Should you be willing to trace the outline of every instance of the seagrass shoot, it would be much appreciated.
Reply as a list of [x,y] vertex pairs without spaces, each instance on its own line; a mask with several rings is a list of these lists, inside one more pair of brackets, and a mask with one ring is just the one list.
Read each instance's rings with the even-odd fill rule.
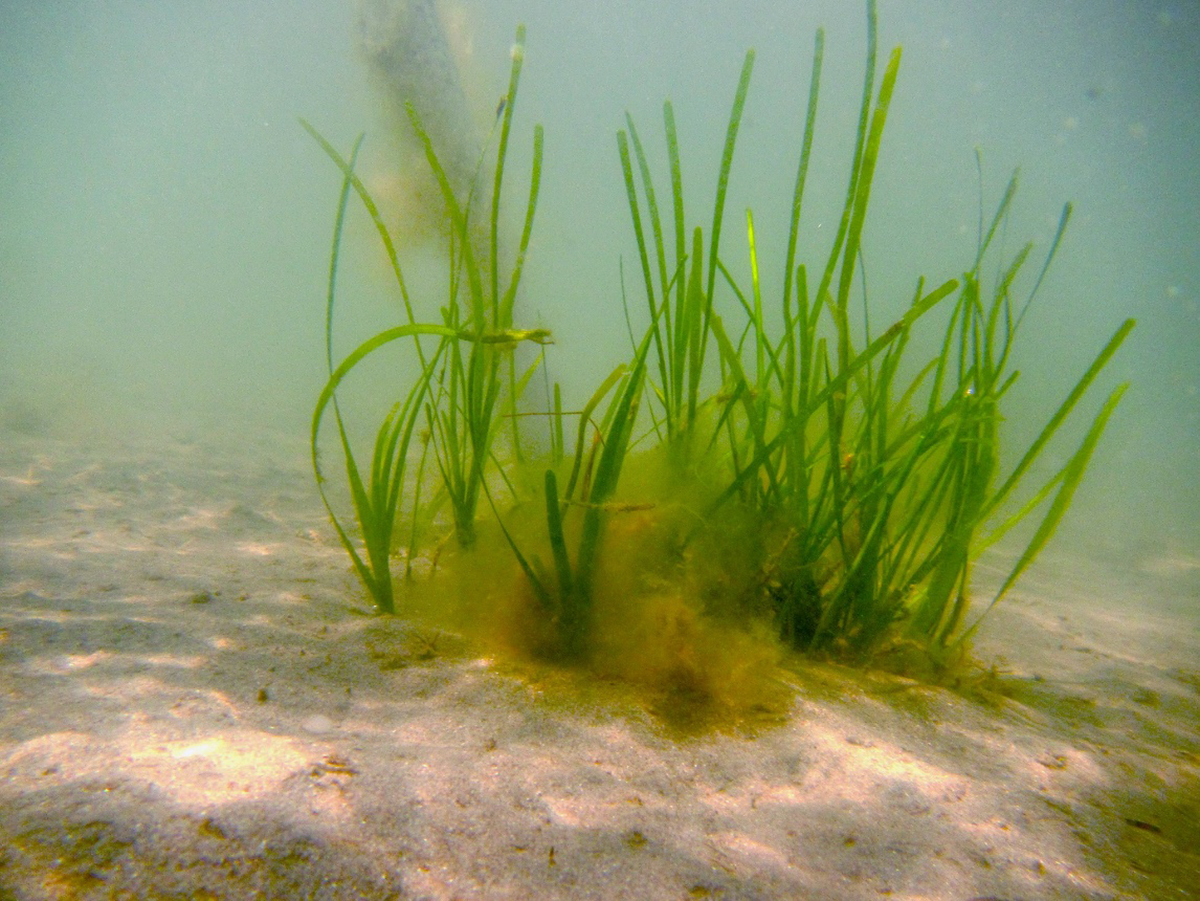
[[[545,361],[550,332],[519,323],[517,298],[538,200],[543,140],[537,127],[520,234],[505,237],[501,217],[505,163],[524,54],[523,27],[489,151],[467,196],[457,196],[415,111],[409,112],[441,191],[448,236],[445,298],[435,310],[413,303],[392,233],[355,168],[359,144],[346,156],[304,123],[342,174],[326,296],[327,380],[310,425],[314,473],[339,537],[379,613],[445,608],[457,626],[517,656],[642,686],[657,698],[687,698],[720,710],[744,710],[777,697],[780,665],[804,655],[942,680],[964,667],[981,621],[1034,562],[1060,525],[1126,385],[1091,403],[1098,378],[1134,326],[1121,322],[1025,448],[1002,448],[1005,403],[1019,375],[1012,350],[1066,234],[1072,207],[1066,204],[1050,246],[1002,254],[1001,241],[1018,196],[1015,173],[994,209],[981,215],[975,252],[951,278],[872,278],[866,291],[868,209],[902,57],[899,47],[880,59],[875,3],[867,2],[867,54],[855,132],[845,136],[845,192],[819,242],[804,227],[823,70],[824,32],[815,34],[801,140],[790,171],[759,173],[792,196],[781,260],[761,258],[762,235],[751,209],[733,214],[727,201],[756,56],[747,52],[733,96],[709,207],[685,209],[684,166],[673,104],[663,103],[660,145],[627,116],[615,139],[635,252],[614,289],[612,318],[628,330],[629,358],[596,373],[596,389],[574,408],[547,376],[542,399],[529,387]],[[332,339],[343,222],[353,194],[373,223],[391,266],[402,319],[335,362]],[[407,346],[420,372],[377,427],[369,466],[360,468],[346,421],[352,377],[364,361],[395,341]],[[998,541],[1020,542],[992,596],[972,605],[972,569]],[[332,417],[347,478],[350,514],[338,513],[322,464],[321,425]],[[1068,422],[1080,438],[1056,458],[1048,456]],[[880,328],[877,296],[903,313]],[[732,228],[745,229],[734,253],[725,249]],[[665,150],[666,171],[655,172],[655,147]]]

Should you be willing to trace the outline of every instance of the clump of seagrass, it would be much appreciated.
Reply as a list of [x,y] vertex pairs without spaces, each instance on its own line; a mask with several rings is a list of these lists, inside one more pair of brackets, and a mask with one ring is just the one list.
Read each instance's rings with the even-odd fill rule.
[[[852,325],[851,300],[871,306],[855,279],[875,168],[902,53],[893,50],[876,91],[876,13],[868,3],[868,53],[859,122],[845,202],[833,246],[815,273],[797,260],[799,224],[815,126],[823,51],[823,33],[816,35],[805,130],[795,182],[778,316],[764,311],[753,217],[747,210],[748,276],[736,278],[719,254],[725,192],[755,55],[747,54],[731,112],[707,245],[696,227],[687,256],[680,165],[672,105],[664,104],[675,244],[668,244],[647,159],[632,120],[618,140],[643,277],[658,378],[653,425],[679,480],[701,476],[715,494],[684,541],[710,547],[723,539],[713,524],[749,518],[759,539],[750,545],[757,575],[743,600],[747,615],[768,615],[789,645],[862,662],[893,651],[918,653],[938,665],[960,658],[980,621],[965,627],[972,565],[981,553],[1031,515],[1041,518],[988,608],[993,607],[1034,560],[1061,521],[1125,385],[1109,394],[1078,448],[1054,475],[1010,507],[1044,449],[1133,327],[1132,319],[1122,324],[1010,472],[1002,474],[999,440],[1000,402],[1018,376],[1009,363],[1019,326],[1058,249],[1072,209],[1065,206],[1057,233],[1028,294],[1018,298],[1016,285],[1033,248],[1027,245],[987,277],[996,232],[1008,215],[1017,187],[1015,175],[988,226],[981,225],[976,257],[962,277],[929,290],[917,279],[908,313],[881,333],[873,334],[868,317]],[[910,361],[909,340],[914,325],[948,306],[940,353],[931,360]],[[733,300],[730,311],[718,311],[716,287],[724,281]],[[705,398],[699,390],[714,369],[721,388]]]
[[[486,265],[475,260],[469,207],[460,208],[426,139],[428,160],[443,185],[452,232],[450,299],[439,324],[417,323],[387,230],[349,163],[318,137],[344,174],[330,275],[326,326],[331,328],[341,215],[353,187],[378,226],[408,312],[408,321],[365,342],[331,372],[312,420],[314,467],[322,415],[333,405],[367,560],[335,516],[337,531],[381,612],[395,610],[388,561],[402,493],[411,491],[410,523],[429,522],[428,509],[448,502],[460,546],[472,545],[480,493],[495,513],[496,532],[516,561],[536,651],[624,676],[640,642],[652,676],[684,690],[712,691],[716,635],[808,651],[862,664],[880,663],[933,674],[964,658],[980,621],[1037,557],[1058,527],[1125,385],[1115,388],[1096,412],[1077,449],[1041,484],[1027,485],[1046,449],[1134,326],[1129,319],[1118,328],[1015,464],[1005,471],[1000,451],[1001,403],[1017,377],[1011,353],[1022,322],[1057,252],[1072,210],[1068,204],[1036,276],[1027,269],[1031,245],[998,262],[995,237],[1008,218],[1018,185],[1014,176],[993,216],[981,220],[976,255],[961,276],[930,287],[915,278],[906,312],[881,332],[851,307],[872,308],[858,273],[872,184],[902,54],[894,49],[877,80],[876,6],[868,1],[868,46],[860,112],[842,213],[828,254],[806,264],[799,234],[819,100],[824,38],[818,30],[779,296],[772,311],[763,293],[753,214],[745,213],[749,258],[739,265],[721,255],[727,188],[755,56],[748,53],[736,88],[708,226],[689,227],[673,107],[663,104],[670,210],[663,208],[641,136],[630,117],[617,140],[642,278],[645,332],[631,336],[631,359],[610,372],[579,411],[566,412],[557,385],[547,403],[550,454],[534,480],[522,460],[516,403],[541,357],[518,375],[511,348],[520,341],[546,341],[546,332],[514,329],[513,304],[536,204],[541,142],[536,133],[531,197],[514,269],[503,291],[498,278],[497,209],[521,56],[515,55],[496,158]],[[355,465],[335,393],[346,374],[383,344],[411,336],[423,373],[379,429],[371,471],[364,481]],[[990,603],[968,624],[972,566],[983,552],[1024,523],[1029,537]],[[941,331],[933,358],[914,360],[910,338],[918,326]],[[422,433],[417,476],[406,486],[404,474],[414,435]],[[513,428],[509,457],[498,454],[493,440],[504,420]],[[722,656],[723,678],[742,664],[731,657],[769,659],[740,652]],[[498,503],[488,485],[502,485],[511,502]],[[435,468],[440,488],[425,484]]]
[[[512,411],[534,366],[518,379],[511,350],[522,342],[547,343],[547,330],[513,328],[513,311],[534,216],[540,182],[543,136],[541,126],[535,127],[531,186],[517,255],[506,280],[500,278],[499,220],[505,157],[523,58],[524,27],[518,29],[504,111],[500,121],[491,197],[480,199],[474,187],[465,202],[461,202],[414,107],[408,106],[409,117],[443,195],[449,228],[448,295],[439,322],[418,322],[392,236],[374,200],[354,170],[361,135],[348,161],[306,121],[302,123],[344,174],[334,230],[326,301],[326,347],[329,378],[313,412],[310,449],[318,487],[341,541],[380,612],[395,613],[391,558],[396,543],[394,534],[403,501],[414,435],[418,437],[421,450],[409,500],[410,519],[409,558],[411,562],[427,510],[449,504],[459,544],[474,542],[477,510],[503,411]],[[332,330],[343,222],[351,188],[357,194],[375,226],[386,251],[408,321],[369,338],[334,368]],[[336,394],[342,382],[361,363],[384,346],[401,339],[411,339],[421,371],[414,384],[378,427],[370,469],[365,478],[356,462]],[[319,435],[325,411],[333,406],[355,515],[365,549],[365,558],[329,502],[319,458]],[[420,493],[431,457],[441,477],[441,489],[430,499]],[[477,247],[478,204],[485,203],[486,247]],[[519,447],[517,419],[512,417],[512,440]]]

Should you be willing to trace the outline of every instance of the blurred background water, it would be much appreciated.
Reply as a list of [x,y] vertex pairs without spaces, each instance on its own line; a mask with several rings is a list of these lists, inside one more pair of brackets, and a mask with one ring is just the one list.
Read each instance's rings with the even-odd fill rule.
[[[366,130],[365,172],[386,188],[388,142],[358,43],[353,0],[268,0],[247,5],[189,0],[0,0],[0,431],[64,430],[83,439],[101,431],[282,429],[303,450],[311,405],[323,381],[324,283],[339,174],[296,121],[304,115],[344,152]],[[1021,381],[1010,398],[1006,436],[1013,448],[1028,441],[1124,317],[1138,317],[1137,329],[1082,412],[1093,411],[1116,381],[1133,382],[1081,490],[1063,539],[1093,551],[1156,559],[1195,576],[1200,562],[1200,308],[1200,6],[1191,0],[1025,0],[982,5],[964,0],[880,0],[880,66],[895,43],[905,48],[863,245],[877,325],[895,318],[920,274],[939,282],[969,267],[977,238],[980,188],[974,149],[982,151],[984,206],[994,208],[1014,167],[1021,166],[1021,189],[1004,244],[1010,255],[1031,238],[1039,266],[1067,199],[1076,212],[1057,263],[1022,328]],[[546,127],[546,169],[518,320],[554,329],[551,366],[576,404],[628,351],[617,266],[623,256],[634,309],[639,276],[614,136],[628,110],[640,126],[666,191],[660,104],[674,102],[693,222],[706,224],[728,112],[744,51],[756,47],[757,60],[727,204],[726,260],[744,273],[744,208],[753,206],[767,285],[778,285],[816,27],[827,29],[823,88],[802,238],[819,261],[840,211],[861,86],[866,14],[857,0],[810,2],[456,0],[441,10],[470,97],[486,108],[504,93],[514,24],[530,29],[511,160],[513,209],[521,197],[534,121]],[[351,220],[340,348],[396,316],[367,222]]]

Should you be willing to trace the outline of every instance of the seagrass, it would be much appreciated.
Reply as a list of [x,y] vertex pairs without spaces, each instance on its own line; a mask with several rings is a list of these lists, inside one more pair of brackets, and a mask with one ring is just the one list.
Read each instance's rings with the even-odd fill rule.
[[[458,545],[467,553],[483,534],[509,548],[541,627],[537,649],[558,659],[594,664],[613,600],[608,585],[626,558],[645,570],[619,589],[645,607],[668,600],[677,624],[681,615],[804,652],[937,675],[965,659],[980,620],[1011,588],[1050,540],[1069,506],[1125,386],[1113,388],[1082,428],[1083,438],[1047,479],[1029,485],[1049,447],[1134,326],[1122,322],[1025,450],[1001,453],[1002,407],[1017,377],[1012,351],[1024,318],[1058,252],[1071,215],[1069,203],[1036,276],[1028,268],[1032,244],[1002,259],[995,239],[1010,218],[1018,187],[1014,174],[992,216],[982,217],[975,256],[958,276],[930,283],[913,276],[904,313],[880,331],[863,278],[872,188],[903,54],[895,48],[878,75],[877,16],[869,1],[864,81],[845,194],[831,245],[816,258],[800,239],[820,94],[825,34],[817,31],[782,261],[760,260],[760,226],[746,209],[747,259],[733,260],[721,250],[730,182],[756,55],[747,53],[734,91],[710,209],[696,225],[685,208],[682,157],[673,105],[662,106],[667,178],[657,185],[646,142],[629,115],[616,140],[641,278],[620,292],[631,340],[630,359],[612,368],[578,411],[565,410],[560,388],[547,385],[545,458],[526,458],[518,403],[544,355],[518,365],[516,346],[550,341],[547,330],[517,328],[513,313],[539,195],[543,131],[535,128],[530,189],[513,265],[501,273],[500,207],[510,127],[524,54],[524,28],[519,28],[488,193],[481,165],[468,198],[457,196],[415,111],[409,115],[442,191],[448,228],[448,296],[437,317],[423,320],[409,298],[394,240],[354,168],[358,144],[347,160],[306,124],[343,175],[332,248],[326,307],[328,381],[317,402],[311,432],[314,472],[340,539],[379,611],[396,613],[391,563],[399,520],[409,518],[408,561],[415,555],[420,523],[447,504]],[[350,193],[358,195],[387,252],[408,319],[362,343],[335,367],[332,336],[341,229]],[[400,339],[411,339],[421,372],[378,428],[370,470],[360,473],[343,421],[342,384],[364,359]],[[972,569],[979,556],[1024,525],[1025,539],[992,600],[970,621]],[[334,513],[318,457],[321,423],[332,408],[359,534]],[[917,328],[942,334],[933,355],[921,358],[912,337]],[[769,264],[783,267],[779,297],[765,297],[761,270]],[[630,553],[630,513],[638,515],[641,552]],[[503,453],[495,443],[502,428],[509,436]],[[481,516],[490,516],[495,527],[480,532]],[[639,641],[667,641],[650,630]],[[712,562],[737,559],[723,571]]]

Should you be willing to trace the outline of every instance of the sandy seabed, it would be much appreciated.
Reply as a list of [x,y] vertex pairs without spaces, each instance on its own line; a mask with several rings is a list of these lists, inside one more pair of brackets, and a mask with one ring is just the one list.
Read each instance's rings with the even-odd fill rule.
[[752,735],[711,733],[680,740],[639,709],[573,704],[414,624],[364,615],[366,605],[316,497],[302,446],[288,438],[76,442],[9,434],[0,445],[0,899],[349,899],[1081,899],[1200,898],[1200,560],[1166,552],[1114,574],[1113,568],[1053,558],[995,611],[976,646],[982,660],[1004,659],[1015,696],[996,707],[947,691],[815,664],[786,721]]

